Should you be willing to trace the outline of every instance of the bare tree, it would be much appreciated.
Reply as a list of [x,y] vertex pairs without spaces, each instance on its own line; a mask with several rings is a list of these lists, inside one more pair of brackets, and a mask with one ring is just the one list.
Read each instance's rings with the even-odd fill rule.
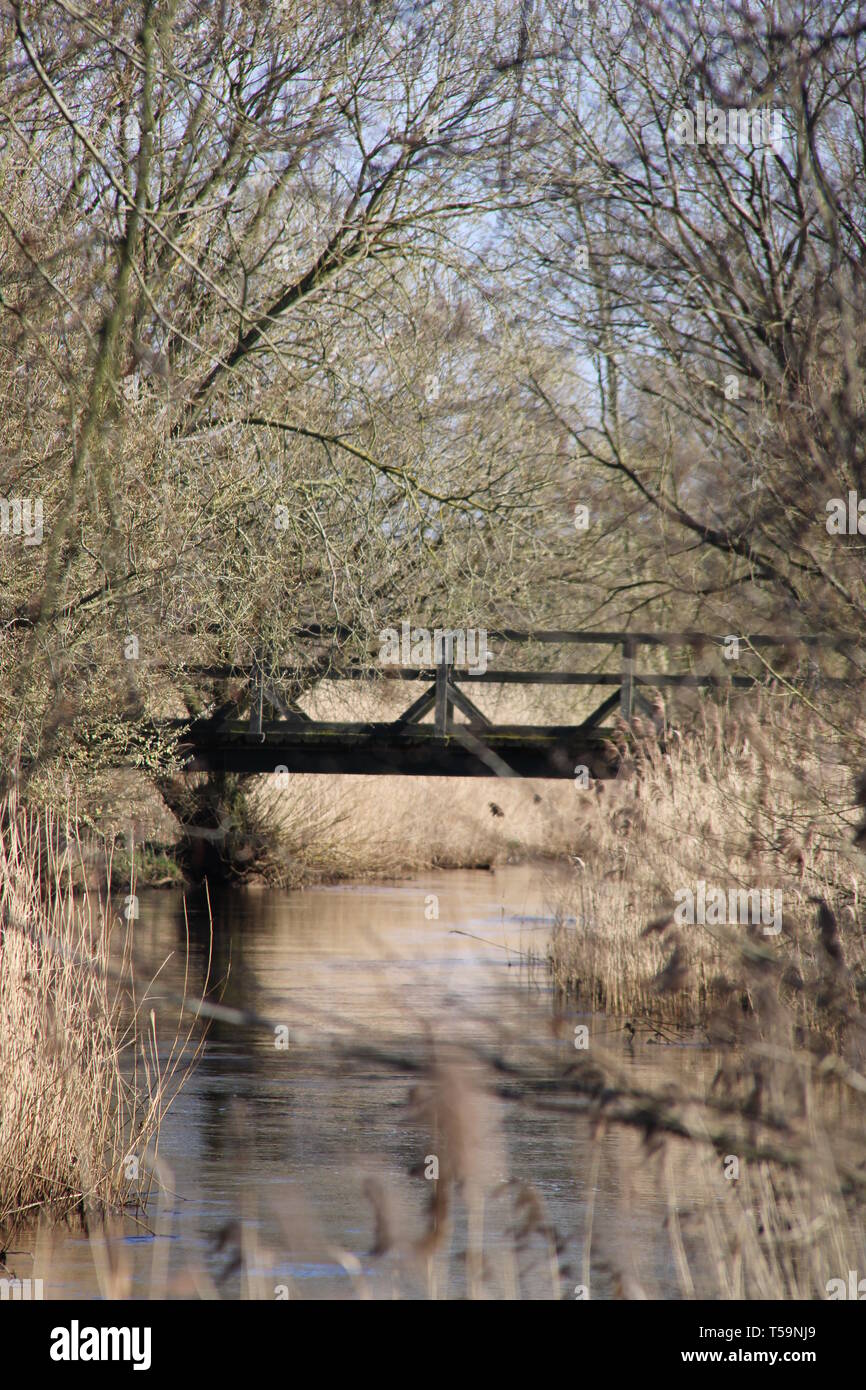
[[249,659],[263,642],[284,652],[299,621],[336,622],[362,640],[410,608],[465,620],[507,597],[514,580],[514,534],[537,546],[529,519],[552,476],[548,430],[526,430],[494,383],[485,359],[493,336],[484,297],[460,271],[479,256],[471,238],[502,199],[494,174],[506,130],[521,26],[510,10],[460,3],[435,10],[363,3],[209,4],[194,0],[131,0],[110,4],[3,4],[0,35],[5,81],[0,106],[0,367],[7,406],[0,430],[4,497],[38,503],[45,517],[41,543],[0,546],[4,668],[2,708],[6,765],[21,745],[25,764],[120,738],[130,719],[201,703],[177,673],[192,660]]
[[699,3],[640,6],[615,3],[577,15],[567,3],[547,5],[537,23],[532,84],[526,84],[512,226],[526,269],[524,291],[546,317],[548,337],[559,346],[546,371],[526,379],[574,444],[574,476],[585,492],[605,477],[617,485],[619,519],[631,540],[631,563],[608,587],[612,604],[741,616],[753,628],[769,620],[847,630],[864,615],[861,540],[827,533],[828,503],[864,485],[864,123],[866,11],[858,2],[827,9],[797,2],[725,8]]

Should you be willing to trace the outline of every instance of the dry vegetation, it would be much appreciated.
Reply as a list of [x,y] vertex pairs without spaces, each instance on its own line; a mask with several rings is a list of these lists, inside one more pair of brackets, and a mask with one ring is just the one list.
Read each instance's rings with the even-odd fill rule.
[[[636,717],[636,747],[621,742],[624,761],[618,778],[575,794],[574,889],[565,908],[579,925],[559,930],[553,949],[554,974],[561,987],[610,1012],[686,1024],[705,1023],[722,1003],[748,1011],[737,970],[729,972],[730,961],[749,958],[778,972],[783,992],[796,999],[805,1024],[835,998],[829,983],[844,975],[854,1001],[866,990],[861,901],[864,859],[853,843],[857,816],[849,758],[855,730],[817,732],[811,704],[779,693],[742,702],[737,712],[703,703],[690,733],[674,730],[662,750],[648,722]],[[762,889],[781,906],[781,931],[770,921],[746,925],[691,924],[675,920],[677,894],[701,881],[725,891]]]
[[401,878],[431,868],[485,868],[543,858],[554,859],[567,853],[573,840],[573,792],[570,786],[537,781],[474,779],[298,776],[291,779],[290,789],[259,793],[273,814],[286,872],[297,882],[318,878]]
[[[172,1264],[154,1261],[145,1283],[152,1297],[310,1298],[308,1270],[328,1266],[334,1271],[334,1297],[526,1299],[620,1298],[825,1299],[828,1281],[862,1268],[866,1247],[866,1186],[860,1161],[864,1097],[856,1076],[817,1070],[805,1054],[750,1047],[724,1066],[709,1086],[695,1080],[695,1069],[659,1057],[656,1069],[635,1073],[619,1048],[596,1046],[572,1061],[548,1042],[517,1062],[506,1029],[486,1054],[477,1046],[462,1052],[446,1041],[447,1024],[441,1020],[438,1041],[428,1039],[413,1053],[351,1043],[326,1062],[348,1076],[407,1072],[405,1124],[420,1134],[419,1153],[438,1157],[438,1179],[427,1182],[421,1164],[402,1180],[371,1162],[346,1176],[357,1198],[350,1223],[354,1238],[342,1244],[327,1216],[301,1189],[278,1203],[251,1183],[243,1207],[218,1233],[219,1260],[209,1262],[196,1252]],[[584,1199],[579,1229],[564,1229],[552,1218],[540,1186],[513,1171],[505,1138],[506,1115],[516,1101],[531,1113],[554,1109],[574,1118],[574,1151],[561,1179],[575,1182]],[[98,1239],[92,1252],[102,1296],[121,1297],[133,1291],[132,1251],[115,1242],[111,1260]],[[750,1076],[759,1058],[773,1085],[758,1103],[747,1103],[731,1083],[739,1071]],[[51,1275],[52,1240],[45,1231],[36,1252],[36,1275]],[[647,1239],[647,1212],[665,1211],[663,1226]],[[243,1109],[237,1118],[246,1133],[255,1116]],[[163,1235],[173,1234],[172,1218],[157,1222]],[[785,1094],[774,1088],[785,1077]]]
[[55,1219],[91,1219],[110,1210],[137,1209],[146,1203],[150,1183],[145,1155],[156,1153],[161,1119],[185,1072],[184,1051],[190,1037],[178,1032],[163,1045],[145,987],[139,994],[131,964],[131,940],[110,904],[74,887],[80,875],[81,846],[69,821],[31,817],[9,796],[0,809],[0,1023],[3,1086],[0,1090],[0,1230],[7,1234],[47,1210]]

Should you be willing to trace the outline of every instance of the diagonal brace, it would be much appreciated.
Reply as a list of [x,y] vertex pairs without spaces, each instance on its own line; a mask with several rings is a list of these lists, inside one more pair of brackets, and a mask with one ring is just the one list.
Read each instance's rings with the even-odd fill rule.
[[471,699],[449,681],[446,684],[447,694],[451,702],[466,715],[472,724],[484,727],[492,727],[491,722],[478,708]]
[[621,691],[617,690],[612,694],[579,726],[583,729],[589,729],[594,727],[600,723],[602,719],[616,707],[620,703],[621,695]]
[[436,696],[436,688],[434,684],[425,691],[393,722],[397,725],[419,722],[434,705]]

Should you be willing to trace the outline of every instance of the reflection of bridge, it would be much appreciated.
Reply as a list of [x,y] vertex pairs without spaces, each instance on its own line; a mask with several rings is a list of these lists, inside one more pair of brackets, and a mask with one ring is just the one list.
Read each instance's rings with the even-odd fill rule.
[[[488,632],[488,638],[517,643],[619,647],[618,671],[477,670],[457,669],[444,658],[435,668],[386,668],[389,678],[431,684],[395,721],[381,723],[314,721],[284,692],[286,683],[308,689],[319,680],[381,680],[386,671],[356,664],[307,670],[232,666],[194,668],[191,673],[214,679],[246,678],[247,695],[240,705],[225,706],[206,720],[171,722],[182,730],[181,749],[188,770],[258,773],[288,772],[573,778],[577,767],[585,766],[592,777],[610,777],[616,773],[616,758],[611,759],[611,729],[602,722],[616,710],[628,722],[641,705],[654,716],[660,737],[664,738],[664,713],[647,701],[646,691],[668,687],[750,688],[773,677],[772,665],[764,661],[761,675],[647,674],[635,670],[636,652],[642,646],[697,649],[725,647],[732,639],[693,633],[522,631]],[[540,726],[492,724],[461,687],[469,684],[616,687],[586,719],[575,725]],[[741,656],[770,647],[848,647],[830,637],[741,637]],[[231,717],[248,706],[247,719]]]

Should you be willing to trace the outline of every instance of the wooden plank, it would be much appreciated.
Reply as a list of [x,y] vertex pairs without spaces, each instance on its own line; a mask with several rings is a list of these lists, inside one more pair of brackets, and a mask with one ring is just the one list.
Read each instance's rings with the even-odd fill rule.
[[[414,723],[409,725],[396,724],[391,721],[311,721],[304,723],[289,721],[272,720],[263,722],[262,734],[268,739],[277,739],[285,733],[290,739],[315,742],[321,739],[347,738],[373,736],[393,737],[397,742],[424,739],[435,739],[438,735],[433,724]],[[194,738],[205,737],[211,733],[220,738],[226,735],[241,741],[249,737],[248,724],[242,719],[216,726],[209,720],[197,720],[175,718],[154,721],[148,726],[154,730],[188,730]],[[581,725],[549,725],[498,724],[489,726],[489,733],[511,739],[519,739],[525,736],[541,739],[562,737],[580,733]]]
[[[451,669],[450,674],[451,685],[471,683],[492,684],[587,686],[620,686],[622,674],[595,672],[506,670],[475,672],[465,669]],[[766,677],[685,673],[681,675],[669,674],[635,673],[635,683],[653,686],[677,685],[690,686],[715,686],[724,687],[730,684],[745,688],[766,683]],[[400,668],[384,676],[380,668],[332,670],[325,676],[313,676],[317,680],[362,680],[375,683],[385,679],[402,681],[425,682],[435,681],[436,668]],[[294,672],[295,677],[304,679],[306,672]]]
[[[482,673],[463,669],[452,669],[450,673],[452,683],[619,686],[622,675],[614,673],[561,671],[491,670]],[[284,669],[277,673],[280,680],[293,679],[312,684],[332,680],[361,680],[373,683],[390,680],[430,683],[436,679],[436,668],[374,668],[335,668],[327,672]],[[711,673],[702,674],[635,673],[635,683],[653,686],[718,686],[723,688],[729,684],[742,688],[768,683],[767,676],[733,676]],[[227,668],[208,668],[207,674],[215,679],[251,677],[252,668]],[[826,677],[821,680],[826,686],[844,688],[852,683],[847,679]],[[802,684],[807,685],[808,677],[804,677]]]
[[433,726],[413,725],[399,734],[388,725],[350,737],[345,734],[325,736],[317,729],[312,734],[308,726],[284,724],[277,730],[265,728],[263,736],[250,736],[246,731],[233,737],[222,734],[183,740],[180,750],[189,771],[214,771],[268,774],[283,766],[292,772],[330,774],[368,774],[490,777],[505,775],[546,778],[571,778],[577,762],[589,766],[594,776],[612,776],[616,769],[605,761],[601,735],[583,734],[570,728],[558,734],[545,730],[545,737],[526,738],[521,731],[508,738],[500,730],[484,732],[483,742],[463,725],[441,738]]
[[439,736],[444,736],[449,729],[453,707],[449,694],[449,685],[448,680],[449,668],[444,659],[436,669],[434,721],[436,732]]

